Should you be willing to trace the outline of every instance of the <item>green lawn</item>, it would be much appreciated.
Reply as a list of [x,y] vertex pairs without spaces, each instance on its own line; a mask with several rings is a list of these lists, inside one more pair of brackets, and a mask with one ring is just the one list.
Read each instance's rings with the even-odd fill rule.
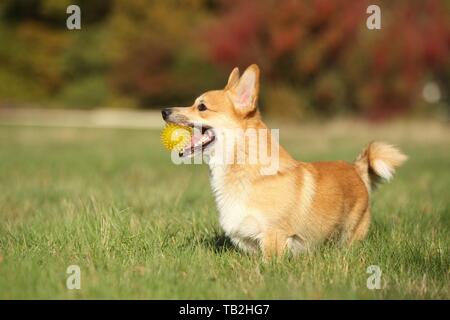
[[[263,263],[260,256],[249,256],[234,249],[222,234],[208,179],[208,171],[205,165],[177,166],[171,163],[169,154],[159,144],[159,132],[148,130],[77,129],[0,126],[0,299],[47,298],[136,298],[140,299],[217,298],[307,299],[324,298],[408,298],[450,298],[450,216],[449,201],[450,179],[450,129],[435,123],[397,124],[380,127],[342,122],[335,122],[323,125],[312,124],[282,129],[280,133],[283,143],[296,158],[304,160],[353,159],[367,142],[373,139],[385,139],[400,146],[410,157],[391,183],[382,186],[373,196],[373,223],[368,237],[364,242],[349,249],[327,245],[313,253],[277,262]],[[366,268],[377,264],[382,270],[382,290],[368,290]],[[66,270],[69,265],[78,265],[81,269],[81,290],[66,289]]]

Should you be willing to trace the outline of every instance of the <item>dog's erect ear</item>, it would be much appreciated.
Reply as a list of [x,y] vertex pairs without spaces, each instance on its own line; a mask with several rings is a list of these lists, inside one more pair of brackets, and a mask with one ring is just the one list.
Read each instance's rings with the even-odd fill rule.
[[229,93],[230,97],[234,104],[236,110],[240,113],[247,113],[252,111],[255,109],[259,91],[259,68],[256,64],[252,64],[254,65],[249,66],[239,80],[237,84],[231,88],[230,87]]
[[232,88],[236,85],[239,80],[239,75],[240,77],[239,70],[237,67],[233,69],[229,76],[227,86],[226,84],[225,90],[231,89]]

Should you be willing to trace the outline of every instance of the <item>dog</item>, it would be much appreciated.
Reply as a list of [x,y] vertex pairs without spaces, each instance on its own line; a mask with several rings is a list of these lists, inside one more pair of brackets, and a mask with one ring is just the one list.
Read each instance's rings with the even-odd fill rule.
[[[382,142],[372,142],[363,150],[353,163],[341,161],[307,163],[294,160],[285,149],[280,146],[278,150],[278,167],[275,173],[270,175],[261,174],[261,164],[210,161],[215,157],[211,145],[225,138],[234,142],[236,137],[229,137],[232,130],[267,130],[257,107],[259,88],[259,67],[254,64],[247,68],[241,77],[237,68],[232,71],[223,90],[208,91],[197,98],[192,106],[184,107],[166,108],[162,110],[162,117],[166,122],[192,127],[201,126],[199,138],[194,139],[179,153],[179,157],[188,157],[200,153],[209,153],[211,157],[209,163],[211,184],[220,216],[220,225],[234,245],[247,252],[252,253],[262,252],[264,259],[281,256],[285,253],[297,254],[311,249],[328,240],[335,239],[340,243],[349,244],[364,239],[368,232],[371,218],[370,207],[370,194],[381,181],[391,179],[397,167],[408,158],[393,146]],[[228,128],[225,134],[219,134],[219,128]],[[277,142],[269,141],[267,148]]]

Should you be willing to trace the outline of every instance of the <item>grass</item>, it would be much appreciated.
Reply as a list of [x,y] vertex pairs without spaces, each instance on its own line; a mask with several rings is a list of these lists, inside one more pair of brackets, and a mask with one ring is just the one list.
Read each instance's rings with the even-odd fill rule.
[[[372,197],[373,223],[367,240],[351,248],[342,248],[326,245],[313,253],[277,262],[263,263],[260,256],[249,256],[234,249],[221,231],[208,179],[207,166],[177,166],[171,163],[169,154],[161,149],[158,131],[21,127],[0,126],[0,299],[146,298],[151,299],[205,298],[210,299],[308,299],[325,298],[364,299],[425,298],[450,299],[449,242],[450,214],[448,192],[450,188],[450,133],[447,127],[435,123],[395,124],[380,127],[344,122],[334,122],[322,126],[314,124],[280,130],[282,142],[293,155],[302,160],[337,159],[352,160],[370,139],[385,139],[400,146],[411,157],[392,182],[381,187]],[[368,290],[366,268],[371,265],[379,265],[382,271],[382,290]],[[74,264],[81,267],[81,290],[66,289],[67,267]]]

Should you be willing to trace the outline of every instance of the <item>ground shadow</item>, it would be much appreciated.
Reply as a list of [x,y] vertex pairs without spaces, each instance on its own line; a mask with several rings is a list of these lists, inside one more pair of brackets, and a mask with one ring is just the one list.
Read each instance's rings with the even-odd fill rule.
[[225,234],[216,233],[211,235],[206,236],[201,239],[201,243],[207,248],[214,251],[216,253],[232,251],[237,251],[237,250],[230,240]]

